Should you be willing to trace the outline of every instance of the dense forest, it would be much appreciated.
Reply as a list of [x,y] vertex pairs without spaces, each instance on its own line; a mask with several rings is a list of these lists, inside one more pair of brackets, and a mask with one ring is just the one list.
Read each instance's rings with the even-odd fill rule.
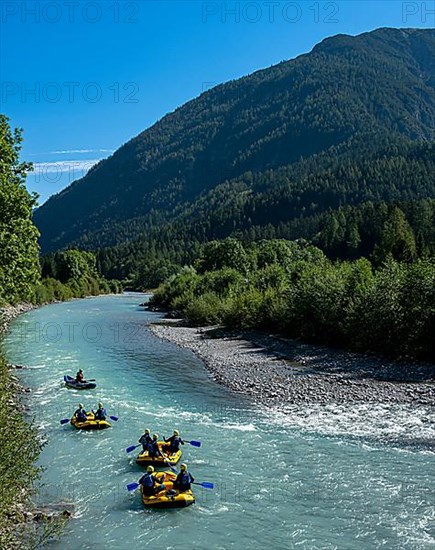
[[310,53],[222,85],[204,93],[168,115],[122,147],[36,211],[34,220],[41,231],[42,252],[52,252],[71,245],[90,250],[104,249],[97,262],[108,277],[128,277],[156,259],[182,264],[198,255],[200,245],[208,240],[234,236],[250,242],[260,238],[312,239],[332,257],[343,254],[350,258],[373,253],[374,236],[367,233],[360,216],[373,209],[377,234],[382,232],[386,217],[385,204],[400,207],[414,232],[420,248],[433,248],[432,238],[413,215],[421,208],[434,211],[428,199],[435,197],[434,123],[435,119],[435,30],[381,29],[355,37],[340,35],[321,42]]
[[311,245],[282,240],[269,240],[245,245],[236,239],[228,238],[221,241],[212,241],[206,244],[193,266],[182,269],[159,287],[151,299],[151,305],[171,310],[184,317],[193,325],[221,324],[235,329],[263,329],[279,332],[294,338],[301,338],[306,341],[345,347],[358,351],[371,352],[396,358],[413,358],[435,360],[435,261],[433,257],[410,262],[399,262],[390,257],[376,268],[366,259],[351,261],[330,261],[321,250]]

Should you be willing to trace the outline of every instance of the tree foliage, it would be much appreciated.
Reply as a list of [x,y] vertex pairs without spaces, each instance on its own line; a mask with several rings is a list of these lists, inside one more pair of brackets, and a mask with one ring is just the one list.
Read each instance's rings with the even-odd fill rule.
[[[208,264],[205,259],[209,257],[210,245],[206,245],[196,263],[203,268],[199,274],[194,268],[185,268],[158,288],[150,303],[176,311],[194,325],[221,323],[232,328],[276,330],[293,337],[329,345],[338,345],[365,352],[370,351],[395,357],[410,357],[434,360],[435,298],[435,261],[432,257],[411,262],[407,255],[401,262],[390,257],[376,268],[366,259],[351,261],[331,261],[319,250],[302,243],[279,240],[240,245],[243,250],[244,263],[240,270],[224,265],[220,262]],[[234,239],[221,243],[221,250],[235,249]],[[402,226],[403,216],[393,212],[393,219]],[[251,266],[248,272],[244,266]]]
[[20,129],[11,130],[6,116],[0,114],[0,300],[7,302],[14,302],[20,300],[29,300],[33,291],[33,287],[39,279],[38,247],[37,240],[39,234],[32,221],[32,211],[36,202],[35,197],[29,194],[25,187],[26,172],[31,169],[31,164],[20,162],[19,157],[22,139]]

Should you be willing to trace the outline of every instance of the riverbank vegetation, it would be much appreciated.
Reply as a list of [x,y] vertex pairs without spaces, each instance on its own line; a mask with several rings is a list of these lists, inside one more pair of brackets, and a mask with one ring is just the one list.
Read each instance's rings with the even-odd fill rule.
[[24,510],[34,482],[38,477],[38,469],[34,464],[39,455],[40,447],[35,430],[22,416],[15,396],[16,388],[4,360],[0,356],[0,473],[1,477],[0,492],[0,548],[19,548],[23,537]]
[[[435,261],[433,257],[423,257],[415,261],[398,261],[390,254],[379,264],[363,259],[352,261],[333,261],[327,258],[321,250],[305,242],[294,242],[282,240],[265,240],[247,245],[236,239],[228,239],[207,243],[192,267],[183,268],[159,287],[151,300],[151,305],[176,311],[194,325],[220,324],[239,329],[256,329],[275,330],[291,337],[365,352],[369,351],[397,358],[401,357],[435,360]],[[409,244],[405,238],[402,251],[406,250]]]
[[81,298],[86,296],[122,292],[122,284],[116,280],[107,280],[98,273],[95,254],[74,249],[56,253],[41,259],[41,274],[42,278],[39,284],[35,286],[33,300],[38,304],[56,300],[62,301],[74,298]]

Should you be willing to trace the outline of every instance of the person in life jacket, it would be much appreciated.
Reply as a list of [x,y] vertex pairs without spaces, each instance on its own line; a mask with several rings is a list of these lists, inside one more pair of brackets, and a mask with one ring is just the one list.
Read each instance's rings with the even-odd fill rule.
[[142,444],[143,449],[143,453],[149,450],[149,447],[152,442],[152,440],[149,429],[145,429],[144,433],[139,440],[139,443]]
[[172,454],[178,452],[180,449],[180,444],[184,445],[184,441],[180,438],[178,430],[174,430],[174,431],[173,435],[169,438],[168,439],[164,438],[164,441],[169,444],[164,446],[164,451],[168,454]]
[[99,401],[97,410],[94,414],[95,418],[95,420],[106,420],[107,413],[103,406],[104,405],[100,402]]
[[87,416],[85,410],[84,411],[84,406],[81,402],[78,406],[78,409],[74,412],[74,416],[78,422],[84,422],[87,420]]
[[84,376],[82,368],[81,370],[80,368],[76,375],[76,382],[84,382]]
[[173,484],[174,489],[178,490],[180,492],[185,492],[191,489],[191,485],[194,481],[193,476],[189,473],[187,469],[187,465],[183,463],[180,467],[180,471],[176,479]]
[[154,467],[150,465],[147,468],[147,472],[140,478],[139,482],[142,487],[142,491],[144,495],[149,496],[154,496],[159,492],[164,490],[165,488],[164,484],[160,484],[159,480],[154,473]]
[[158,434],[153,434],[152,440],[149,444],[148,448],[149,456],[153,458],[157,457],[158,456],[163,456],[159,448],[158,443]]

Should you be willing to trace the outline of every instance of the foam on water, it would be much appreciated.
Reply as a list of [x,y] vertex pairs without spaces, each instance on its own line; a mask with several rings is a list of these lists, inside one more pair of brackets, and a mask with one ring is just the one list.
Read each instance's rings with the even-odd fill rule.
[[284,410],[278,408],[264,412],[267,419],[282,428],[297,428],[306,432],[340,437],[345,436],[371,441],[381,441],[387,443],[397,443],[405,448],[410,446],[421,447],[423,451],[435,451],[435,408],[431,406],[398,404],[332,404],[325,406],[312,404],[308,405],[286,406]]
[[[41,433],[49,439],[39,459],[45,467],[40,499],[45,502],[73,503],[75,516],[59,542],[52,544],[53,550],[116,548],[133,550],[149,547],[185,549],[318,548],[364,550],[376,548],[424,549],[434,544],[434,509],[433,442],[435,438],[434,408],[382,404],[372,405],[302,405],[280,409],[259,409],[214,383],[201,363],[190,353],[155,338],[143,325],[159,316],[137,308],[143,296],[102,297],[56,305],[29,312],[16,321],[5,342],[9,361],[34,367],[16,372],[31,389],[27,404]],[[126,454],[127,447],[136,443],[145,426],[167,437],[176,426],[186,440],[195,439],[203,442],[200,449],[184,444],[183,455],[197,481],[211,481],[216,485],[213,491],[195,487],[196,504],[186,510],[144,511],[138,492],[128,493],[125,485],[138,480],[143,470],[135,464],[136,453]],[[23,341],[21,324],[41,323],[86,322],[90,319],[100,324],[102,337],[98,342],[62,339],[52,343]],[[93,408],[102,399],[109,413],[120,417],[110,429],[99,432],[79,432],[69,424],[59,425],[60,418],[69,418],[79,402]],[[74,373],[78,365],[84,366],[86,376],[97,379],[97,389],[85,392],[66,389],[62,382],[64,373]],[[113,338],[113,325],[140,327],[140,337],[133,343]]]

